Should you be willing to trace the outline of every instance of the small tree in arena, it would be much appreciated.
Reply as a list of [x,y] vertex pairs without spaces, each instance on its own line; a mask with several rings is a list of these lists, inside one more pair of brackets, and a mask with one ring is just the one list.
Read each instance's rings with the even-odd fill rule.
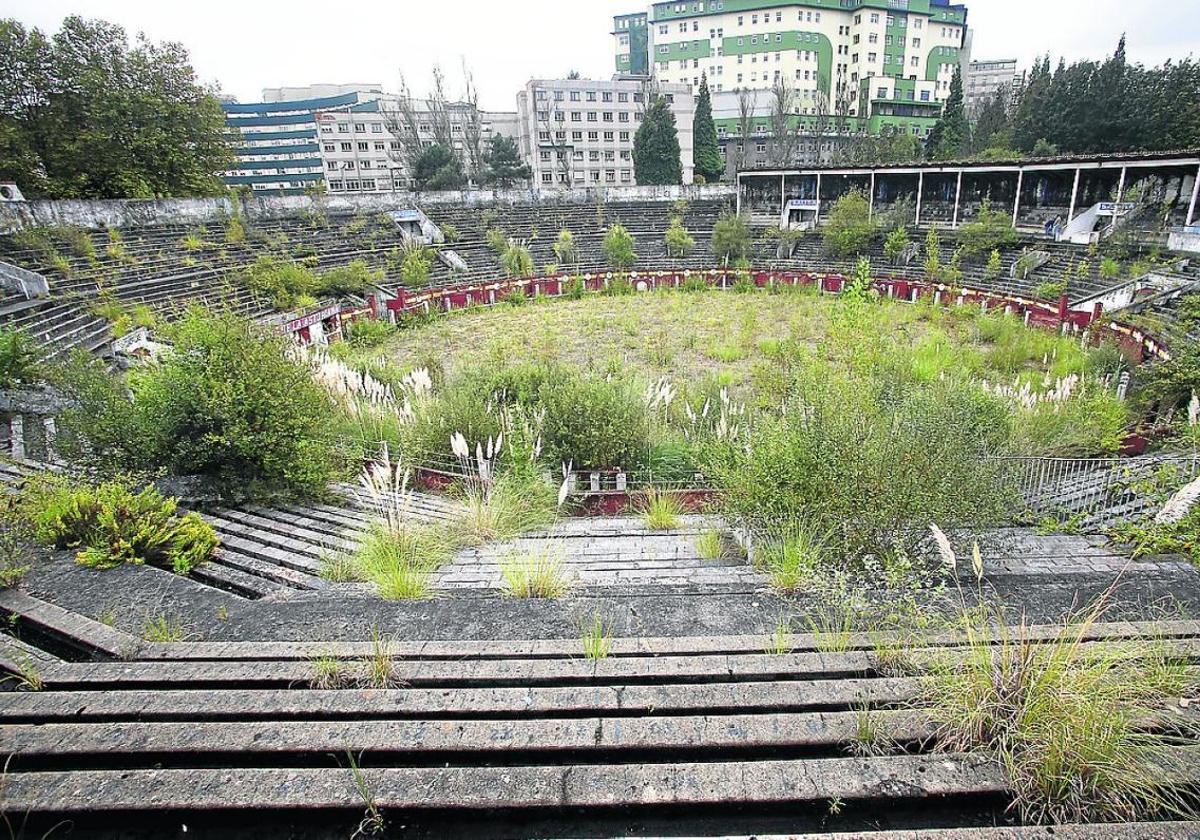
[[898,227],[887,236],[884,246],[884,257],[894,264],[899,261],[910,241],[906,228],[902,227]]
[[727,265],[732,261],[742,260],[747,257],[751,243],[751,231],[744,217],[725,210],[714,224],[710,244],[714,253]]
[[610,226],[603,241],[603,248],[609,263],[613,268],[625,269],[633,266],[636,259],[633,237],[621,223],[617,222]]
[[859,253],[868,247],[874,235],[874,226],[866,193],[860,189],[856,188],[837,199],[822,232],[824,249],[831,255],[842,256]]
[[553,247],[553,249],[560,263],[569,264],[576,262],[578,251],[573,234],[568,230],[564,228],[559,232]]
[[681,153],[678,138],[675,118],[665,97],[660,95],[655,98],[645,114],[641,125],[635,133],[633,155],[636,182],[640,185],[679,185],[682,181]]
[[504,135],[496,134],[490,138],[488,148],[484,155],[486,167],[486,182],[507,188],[517,184],[522,184],[527,182],[531,174],[530,168],[522,159],[515,140]]
[[695,243],[694,239],[684,226],[682,218],[678,216],[674,216],[665,234],[665,245],[669,256],[676,257],[685,257],[693,248]]

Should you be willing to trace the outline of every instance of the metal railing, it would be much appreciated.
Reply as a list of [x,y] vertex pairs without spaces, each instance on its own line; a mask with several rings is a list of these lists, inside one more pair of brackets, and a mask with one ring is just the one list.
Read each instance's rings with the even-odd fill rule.
[[1169,495],[1200,474],[1200,451],[1182,453],[1165,453],[1132,457],[1091,458],[1009,457],[999,459],[1008,467],[1008,475],[1028,512],[1036,516],[1075,517],[1099,524],[1132,517],[1162,504]]

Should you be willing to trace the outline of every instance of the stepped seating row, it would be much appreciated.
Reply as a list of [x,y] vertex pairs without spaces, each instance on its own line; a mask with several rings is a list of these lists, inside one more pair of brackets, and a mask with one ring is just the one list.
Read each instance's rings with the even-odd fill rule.
[[[366,816],[403,825],[406,836],[522,836],[739,835],[884,828],[898,831],[863,838],[925,836],[929,825],[960,826],[975,839],[1045,836],[1046,830],[1002,834],[1011,785],[999,759],[987,753],[965,754],[932,750],[933,723],[921,706],[920,676],[894,675],[875,656],[868,633],[853,633],[840,653],[823,652],[817,635],[792,635],[785,653],[766,654],[766,637],[616,638],[607,660],[583,659],[578,639],[484,641],[206,642],[150,643],[28,595],[0,592],[0,611],[10,616],[13,635],[0,636],[0,668],[37,676],[41,690],[0,692],[0,748],[6,756],[4,803],[36,835],[65,817],[78,832],[134,821],[145,832],[186,825],[204,836],[251,837],[303,825],[301,836],[345,836]],[[1095,624],[1084,645],[1093,649],[1151,631],[1190,659],[1198,653],[1194,622]],[[911,641],[910,657],[918,670],[934,656],[959,657],[963,638],[931,633]],[[1143,826],[1102,826],[1089,837],[1191,836],[1195,824],[1163,823]],[[1195,750],[1180,746],[1162,768],[1181,784],[1196,781]],[[1196,712],[1164,709],[1152,728],[1176,725]],[[1032,638],[1051,639],[1057,628],[1033,627]],[[1053,834],[1076,837],[1064,826]]]
[[[92,312],[98,297],[112,298],[124,305],[142,304],[169,313],[188,301],[221,302],[256,318],[270,313],[270,302],[256,299],[240,281],[240,270],[266,253],[288,258],[313,257],[321,270],[359,259],[385,271],[384,290],[399,286],[397,250],[402,240],[399,230],[385,218],[356,215],[329,218],[304,215],[256,223],[231,243],[227,223],[152,226],[123,231],[118,249],[109,250],[109,232],[102,230],[89,233],[95,257],[71,256],[65,277],[45,251],[21,245],[15,237],[0,237],[0,258],[43,273],[51,278],[51,298],[32,302],[10,294],[0,300],[0,325],[25,329],[47,345],[47,355],[57,356],[72,348],[101,349],[110,341],[107,324]],[[509,206],[433,205],[426,212],[437,223],[457,227],[457,241],[449,245],[466,263],[467,271],[455,271],[439,261],[431,272],[429,286],[493,280],[502,272],[486,238],[489,227],[497,227],[510,237],[527,242],[537,272],[559,260],[552,249],[559,229],[568,229],[574,234],[578,256],[570,271],[603,271],[607,265],[602,246],[605,230],[616,220],[627,226],[635,241],[636,268],[711,268],[715,262],[709,239],[713,224],[729,206],[727,200],[703,200],[682,205],[663,201],[553,205],[518,204]],[[1082,299],[1113,284],[1100,278],[1092,259],[1088,276],[1079,279],[1072,268],[1088,257],[1082,247],[1024,239],[1017,247],[1003,251],[1001,279],[990,280],[979,260],[963,264],[963,283],[1031,296],[1042,284],[1070,277],[1067,291],[1072,300]],[[757,267],[812,271],[848,272],[854,260],[830,258],[823,253],[818,235],[801,238],[789,259],[778,260],[774,244],[757,232],[751,260]],[[663,238],[674,215],[681,215],[696,244],[686,259],[669,257]],[[1007,274],[1026,246],[1049,251],[1051,259],[1027,278],[1013,281]],[[868,253],[876,270],[914,278],[924,275],[918,260],[905,267],[889,267],[877,242]],[[954,249],[951,236],[942,245],[942,263],[949,263]]]

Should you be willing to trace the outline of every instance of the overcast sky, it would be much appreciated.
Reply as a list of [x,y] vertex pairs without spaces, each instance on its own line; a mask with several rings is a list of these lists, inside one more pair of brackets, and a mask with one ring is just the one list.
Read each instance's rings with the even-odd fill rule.
[[[604,78],[612,74],[611,15],[648,8],[645,0],[508,0],[502,3],[480,0],[317,2],[306,0],[199,0],[195,2],[164,2],[160,0],[5,0],[0,13],[52,32],[69,13],[104,18],[158,40],[178,40],[188,48],[200,77],[243,101],[258,101],[262,88],[328,82],[378,83],[394,91],[402,71],[417,95],[425,92],[433,63],[440,63],[450,79],[451,93],[460,93],[463,58],[472,67],[484,107],[494,110],[514,110],[516,92],[532,77],[558,77],[575,68],[586,77]],[[1131,59],[1152,65],[1200,50],[1200,0],[975,0],[967,4],[974,34],[973,58],[1019,58],[1024,66],[1046,51],[1069,58],[1098,57],[1112,51],[1121,33],[1127,32]]]

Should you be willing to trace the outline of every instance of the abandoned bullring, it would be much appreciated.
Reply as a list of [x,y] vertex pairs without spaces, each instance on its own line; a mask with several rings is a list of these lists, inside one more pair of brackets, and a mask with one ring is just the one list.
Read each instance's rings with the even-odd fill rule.
[[[915,189],[935,176],[870,172],[862,179],[743,175],[743,185],[458,198],[314,197],[2,205],[4,502],[0,730],[4,815],[19,837],[72,825],[73,836],[118,836],[118,828],[224,837],[763,835],[1042,837],[1181,837],[1196,828],[1200,488],[1200,269],[1186,253],[1200,158],[1176,154],[1167,165],[1151,157],[1055,164],[1054,178],[1086,190],[1029,188],[1026,216],[983,195],[945,208]],[[1156,220],[1166,211],[1176,225],[1167,242]]]

